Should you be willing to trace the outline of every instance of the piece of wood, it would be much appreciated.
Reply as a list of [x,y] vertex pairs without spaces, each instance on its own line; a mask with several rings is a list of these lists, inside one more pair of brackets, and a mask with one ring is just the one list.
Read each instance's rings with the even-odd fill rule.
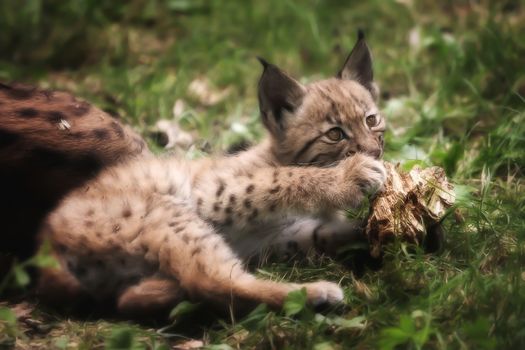
[[453,185],[449,183],[444,170],[438,167],[431,167],[424,169],[415,167],[408,172],[401,171],[398,165],[385,162],[388,176],[382,192],[375,197],[371,204],[371,208],[365,232],[370,243],[372,257],[379,257],[383,243],[395,237],[417,244],[421,244],[426,234],[427,228],[439,222],[447,210],[455,202],[455,197]]

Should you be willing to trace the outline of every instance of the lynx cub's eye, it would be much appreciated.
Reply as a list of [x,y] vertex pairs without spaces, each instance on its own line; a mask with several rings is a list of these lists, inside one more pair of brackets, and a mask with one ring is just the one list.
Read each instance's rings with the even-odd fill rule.
[[341,128],[337,127],[335,127],[326,132],[326,136],[332,141],[339,141],[343,139],[344,137],[344,133]]
[[375,114],[373,114],[366,117],[366,122],[367,126],[371,128],[375,126],[379,123],[380,117]]

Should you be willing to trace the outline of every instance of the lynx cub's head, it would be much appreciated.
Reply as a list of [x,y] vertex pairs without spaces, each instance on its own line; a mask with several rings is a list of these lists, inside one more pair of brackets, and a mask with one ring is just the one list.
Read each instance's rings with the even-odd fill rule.
[[356,44],[336,77],[303,85],[275,66],[261,59],[264,69],[259,82],[259,101],[262,119],[272,138],[274,153],[282,164],[326,166],[360,151],[379,159],[383,152],[383,135],[385,128],[385,122],[376,105],[378,90],[373,81],[372,60],[370,51],[360,31]]

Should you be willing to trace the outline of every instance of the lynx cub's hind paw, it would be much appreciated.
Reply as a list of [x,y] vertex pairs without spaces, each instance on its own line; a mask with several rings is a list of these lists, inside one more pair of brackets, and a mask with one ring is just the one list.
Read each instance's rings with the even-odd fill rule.
[[333,305],[342,302],[344,298],[344,294],[342,289],[335,283],[324,281],[318,281],[320,282],[308,283],[303,286],[306,287],[307,293],[308,301],[311,305],[316,306],[324,304],[328,304]]

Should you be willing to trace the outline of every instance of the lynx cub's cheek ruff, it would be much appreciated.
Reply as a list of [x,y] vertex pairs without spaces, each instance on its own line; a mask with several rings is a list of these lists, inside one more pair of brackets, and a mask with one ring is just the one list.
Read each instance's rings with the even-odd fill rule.
[[264,247],[273,247],[279,251],[315,249],[328,252],[340,242],[352,238],[353,225],[330,214],[359,204],[364,197],[382,186],[386,176],[381,160],[385,122],[374,102],[377,92],[372,79],[371,55],[361,34],[356,45],[335,78],[303,85],[274,65],[260,59],[264,69],[260,79],[258,92],[262,122],[268,131],[268,137],[257,146],[232,156],[188,161],[177,159],[145,157],[108,168],[91,181],[69,194],[49,216],[42,230],[42,235],[51,241],[62,269],[42,273],[40,289],[44,294],[63,291],[85,293],[97,299],[114,299],[121,312],[132,313],[169,308],[183,297],[198,298],[225,306],[244,301],[280,306],[290,291],[305,288],[310,304],[336,303],[343,301],[343,292],[337,284],[324,281],[301,284],[278,282],[256,278],[245,269],[242,259],[258,253]]

